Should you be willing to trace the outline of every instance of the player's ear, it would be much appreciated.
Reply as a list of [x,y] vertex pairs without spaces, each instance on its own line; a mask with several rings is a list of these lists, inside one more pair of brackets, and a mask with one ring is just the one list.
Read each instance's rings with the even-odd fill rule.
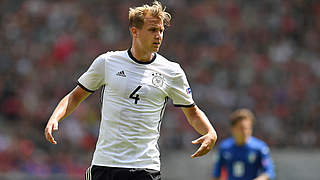
[[133,38],[136,38],[138,36],[138,32],[136,27],[130,27],[130,31]]

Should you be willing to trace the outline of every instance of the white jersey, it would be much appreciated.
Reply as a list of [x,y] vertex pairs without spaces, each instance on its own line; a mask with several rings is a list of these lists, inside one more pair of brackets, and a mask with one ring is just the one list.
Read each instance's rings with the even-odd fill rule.
[[97,57],[87,71],[78,80],[78,84],[87,91],[92,92],[103,86],[101,119],[100,130],[95,152],[93,156],[92,165],[132,168],[146,168],[160,170],[160,155],[158,147],[158,142],[162,115],[168,98],[172,98],[174,106],[193,106],[194,104],[190,88],[185,75],[179,64],[169,61],[162,56],[155,53],[153,58],[150,62],[144,63],[134,58],[129,50],[125,51],[120,51],[108,52]]

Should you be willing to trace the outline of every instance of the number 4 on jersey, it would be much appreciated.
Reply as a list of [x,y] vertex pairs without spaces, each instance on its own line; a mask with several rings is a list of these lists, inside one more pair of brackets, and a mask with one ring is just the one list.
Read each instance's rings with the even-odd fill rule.
[[135,104],[139,103],[138,102],[139,99],[140,101],[139,94],[134,95],[136,94],[135,93],[143,86],[139,86],[130,94],[129,98],[135,99]]

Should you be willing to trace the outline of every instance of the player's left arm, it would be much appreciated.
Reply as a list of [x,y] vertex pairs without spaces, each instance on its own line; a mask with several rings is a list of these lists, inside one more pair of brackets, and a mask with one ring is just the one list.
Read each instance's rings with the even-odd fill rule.
[[202,135],[201,137],[191,142],[194,144],[198,144],[201,143],[201,145],[197,151],[193,154],[190,156],[193,158],[205,155],[206,154],[211,150],[215,143],[217,139],[217,134],[215,130],[206,116],[196,105],[192,107],[182,107],[182,111],[183,111],[189,123],[198,133]]
[[263,173],[261,174],[256,178],[253,180],[268,180],[273,179],[275,178],[275,174],[273,161],[270,154],[269,147],[267,145],[263,145],[265,146],[261,149],[261,163],[263,171]]

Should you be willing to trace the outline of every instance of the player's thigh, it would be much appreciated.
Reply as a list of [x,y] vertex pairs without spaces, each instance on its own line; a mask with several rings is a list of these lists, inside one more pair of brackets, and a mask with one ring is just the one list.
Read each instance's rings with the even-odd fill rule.
[[133,174],[132,178],[130,179],[135,180],[161,180],[161,175],[160,171],[148,169],[145,169],[141,170],[136,170]]
[[119,168],[109,167],[99,166],[93,165],[87,169],[85,177],[85,180],[129,180],[131,175],[129,169],[123,168]]

